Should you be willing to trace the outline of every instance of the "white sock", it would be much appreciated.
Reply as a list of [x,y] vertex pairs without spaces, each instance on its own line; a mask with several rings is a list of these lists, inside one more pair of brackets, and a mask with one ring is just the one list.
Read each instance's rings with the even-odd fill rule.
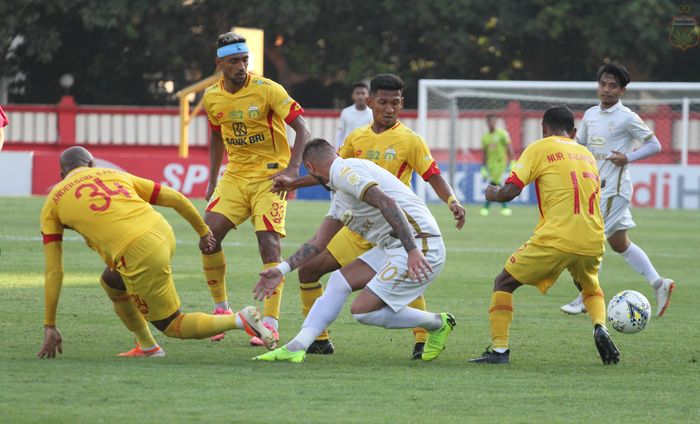
[[494,348],[493,351],[499,353],[504,353],[509,349],[505,348]]
[[224,301],[215,303],[215,308],[220,308],[225,310],[230,308],[227,300]]
[[395,328],[408,328],[421,327],[428,331],[435,331],[440,329],[442,325],[442,320],[439,314],[427,312],[409,307],[406,307],[395,313],[390,307],[386,306],[378,310],[372,312],[352,315],[357,321],[367,325],[371,325],[378,326],[390,329]]
[[236,324],[237,328],[242,329],[246,328],[245,327],[245,325],[241,317],[240,313],[235,313]]
[[644,251],[634,243],[630,242],[628,249],[620,254],[633,269],[639,273],[652,285],[661,278],[655,269],[650,260]]
[[340,313],[344,304],[352,290],[340,271],[334,271],[331,275],[323,295],[316,300],[303,323],[302,328],[295,338],[286,345],[287,349],[291,352],[308,349],[311,344],[337,317]]
[[262,319],[263,324],[268,324],[272,326],[276,331],[278,328],[278,320],[270,316],[264,316]]

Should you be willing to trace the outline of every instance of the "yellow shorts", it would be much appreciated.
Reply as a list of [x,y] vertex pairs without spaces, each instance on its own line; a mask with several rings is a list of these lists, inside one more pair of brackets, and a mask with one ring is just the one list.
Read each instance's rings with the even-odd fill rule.
[[367,251],[371,249],[374,245],[364,239],[355,232],[344,226],[335,235],[328,244],[326,248],[341,266],[342,267],[348,264],[360,256]]
[[585,294],[592,294],[599,288],[598,271],[603,256],[587,256],[564,252],[555,248],[527,242],[509,257],[504,267],[508,273],[521,283],[536,286],[543,295],[554,284],[564,269],[567,269],[576,282],[580,284]]
[[118,261],[117,270],[123,278],[127,292],[147,321],[155,321],[164,319],[170,316],[180,308],[180,301],[172,278],[171,261],[175,249],[176,241],[172,229],[165,219],[161,220],[145,234],[133,241]]
[[224,215],[237,227],[251,217],[255,231],[272,231],[286,237],[285,226],[285,215],[287,204],[286,200],[281,200],[279,195],[270,192],[272,181],[267,179],[259,180],[252,180],[228,175],[224,175],[219,181],[205,212],[214,212]]

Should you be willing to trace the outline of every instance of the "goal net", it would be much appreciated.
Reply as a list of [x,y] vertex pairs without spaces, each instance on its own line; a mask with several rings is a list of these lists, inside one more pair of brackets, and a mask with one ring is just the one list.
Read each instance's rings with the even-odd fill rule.
[[[506,129],[509,133],[516,156],[529,144],[541,137],[541,120],[543,113],[548,107],[564,103],[575,113],[577,128],[585,110],[598,103],[596,82],[449,80],[420,80],[419,87],[417,131],[425,137],[438,162],[440,162],[459,198],[466,202],[482,202],[485,184],[479,173],[482,157],[481,138],[487,130],[486,115],[496,115],[497,127]],[[632,82],[628,86],[622,103],[639,114],[661,141],[663,150],[651,160],[658,163],[677,164],[700,163],[700,83],[660,83]],[[426,201],[435,201],[439,199],[419,178],[415,183],[416,192]],[[534,203],[534,194],[527,192],[517,201],[527,203]]]

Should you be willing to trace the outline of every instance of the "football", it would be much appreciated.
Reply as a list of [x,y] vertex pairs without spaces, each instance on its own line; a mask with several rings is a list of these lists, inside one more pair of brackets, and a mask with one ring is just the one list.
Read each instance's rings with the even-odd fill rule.
[[651,307],[649,302],[645,296],[638,292],[633,290],[625,290],[615,295],[610,301],[607,308],[607,320],[614,329],[622,333],[629,334],[637,333],[643,330],[647,325],[651,316]]

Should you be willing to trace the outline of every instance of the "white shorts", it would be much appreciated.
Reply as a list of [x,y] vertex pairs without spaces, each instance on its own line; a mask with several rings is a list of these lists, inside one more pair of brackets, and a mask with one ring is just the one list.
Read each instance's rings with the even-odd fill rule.
[[610,237],[616,232],[622,230],[627,230],[635,227],[636,225],[632,218],[629,208],[630,202],[622,196],[616,195],[610,197],[601,199],[601,212],[603,216],[605,235],[606,239]]
[[407,273],[407,253],[403,247],[385,248],[377,246],[364,253],[359,258],[377,272],[366,286],[396,312],[402,309],[422,294],[425,290],[439,275],[444,267],[446,255],[444,243],[441,237],[429,237],[416,239],[433,271],[429,275],[429,281],[414,282],[409,279]]

